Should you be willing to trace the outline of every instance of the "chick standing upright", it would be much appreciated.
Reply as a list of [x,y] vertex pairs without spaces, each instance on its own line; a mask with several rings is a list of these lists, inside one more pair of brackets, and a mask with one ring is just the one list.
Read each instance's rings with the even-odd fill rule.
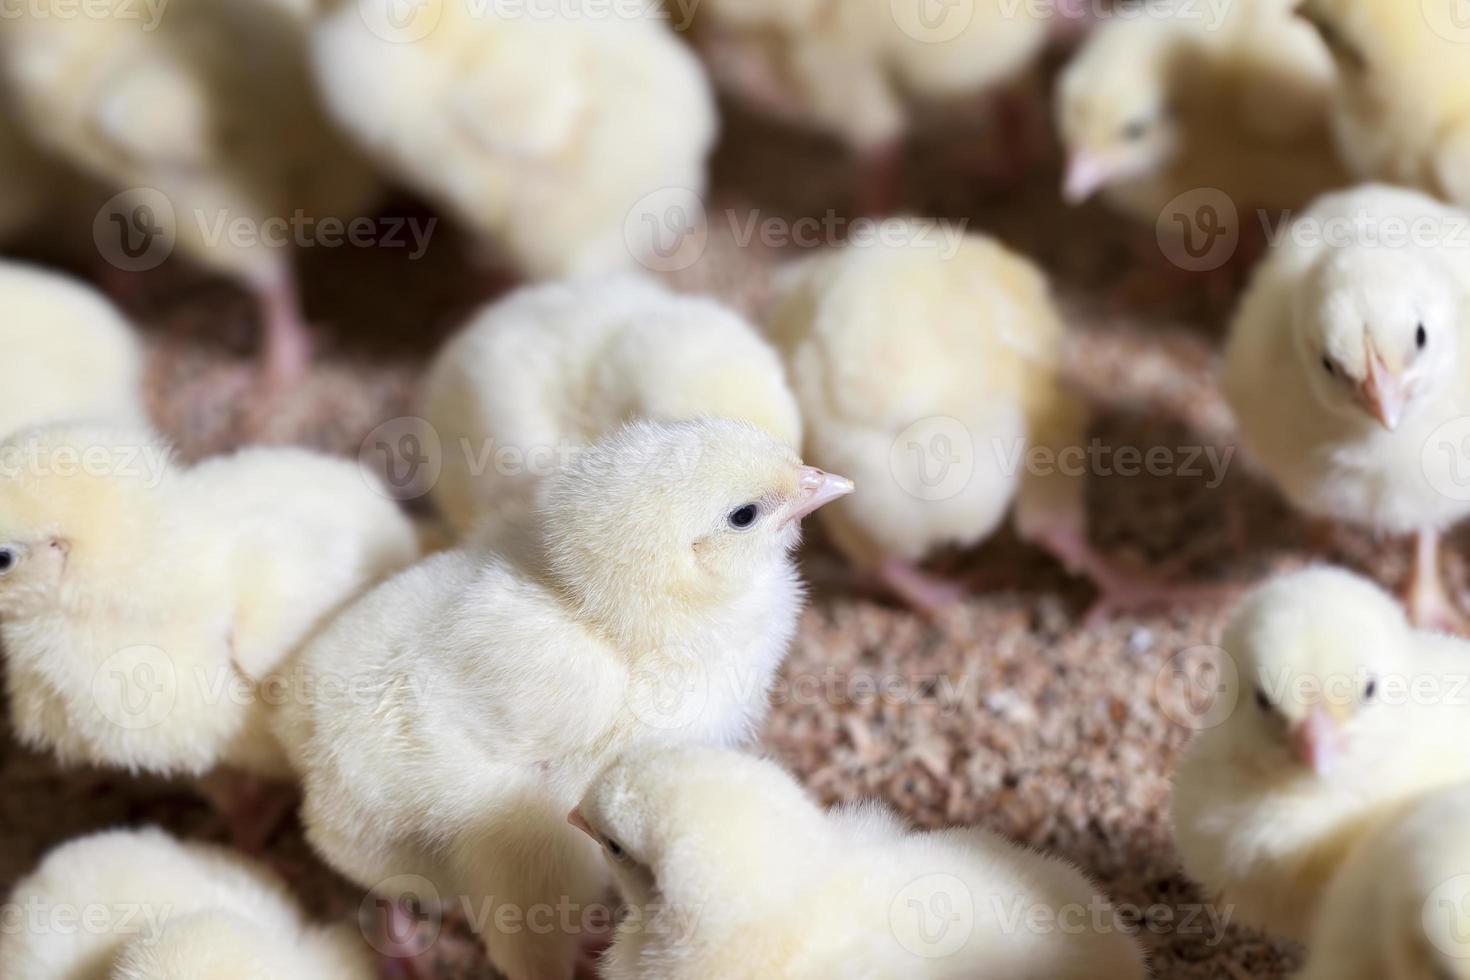
[[144,353],[133,328],[110,303],[87,286],[58,274],[16,262],[0,260],[0,306],[6,310],[0,321],[0,343],[7,369],[7,380],[0,392],[0,439],[26,427],[67,419],[92,418],[119,425],[139,424],[146,420],[143,391]]
[[1318,29],[1338,68],[1332,89],[1333,128],[1342,157],[1359,177],[1416,187],[1464,207],[1470,207],[1470,59],[1465,56],[1470,34],[1457,0],[1420,0],[1414,3],[1395,3],[1384,0],[1303,0],[1298,12]]
[[708,299],[678,296],[651,281],[627,276],[530,287],[488,308],[443,348],[427,376],[423,413],[441,440],[445,465],[433,492],[442,512],[461,533],[476,529],[489,537],[530,519],[539,480],[554,472],[565,457],[633,419],[676,421],[711,415],[750,421],[792,447],[800,444],[799,414],[778,355],[743,318]]
[[291,219],[351,218],[374,201],[378,180],[331,128],[313,96],[307,61],[308,4],[283,0],[174,0],[157,6],[124,0],[101,0],[79,18],[68,0],[37,0],[21,15],[0,20],[0,61],[12,85],[19,116],[41,146],[124,196],[105,234],[118,236],[125,257],[138,248],[149,258],[173,246],[198,264],[237,280],[256,296],[263,330],[263,369],[276,390],[297,378],[306,366],[309,344],[294,280]]
[[655,257],[654,249],[686,228],[665,226],[675,215],[671,200],[658,192],[703,192],[706,161],[718,128],[712,94],[697,62],[654,13],[625,16],[629,4],[600,15],[551,0],[502,5],[463,0],[424,0],[405,11],[401,0],[335,0],[314,29],[313,53],[318,82],[333,115],[381,165],[452,213],[531,279],[616,272]]
[[1354,847],[1381,819],[1430,791],[1470,780],[1470,761],[1463,748],[1470,737],[1470,708],[1463,696],[1470,644],[1450,637],[1413,631],[1396,601],[1372,583],[1339,569],[1319,568],[1282,576],[1257,590],[1235,612],[1220,644],[1226,655],[1217,710],[1179,764],[1172,803],[1173,834],[1185,868],[1212,898],[1235,908],[1237,921],[1304,942],[1327,887]]
[[[772,763],[726,750],[693,746],[650,746],[628,753],[597,777],[570,819],[601,847],[629,912],[602,966],[606,980],[814,980],[858,976],[872,980],[1045,977],[1049,980],[1142,980],[1146,975],[1141,951],[1113,916],[1088,915],[1108,907],[1083,874],[1065,863],[1016,846],[979,829],[913,833],[891,814],[870,804],[850,805],[824,814],[793,779]],[[1030,922],[1070,922],[1068,929],[1018,929],[1007,919],[1022,909]]]
[[[266,724],[275,699],[266,685],[273,671],[331,614],[372,582],[413,560],[417,551],[412,526],[391,501],[368,487],[356,465],[295,449],[252,449],[182,469],[172,462],[170,448],[150,430],[99,426],[61,425],[19,433],[0,446],[0,614],[11,721],[23,743],[52,752],[65,764],[87,763],[174,776],[206,777],[228,811],[240,783],[226,778],[233,773],[269,780],[289,779],[291,769]],[[242,844],[261,829],[248,823],[257,813],[226,812]]]
[[[374,962],[359,932],[350,926],[328,928],[311,925],[283,883],[266,869],[220,847],[178,842],[157,829],[104,831],[54,848],[11,892],[6,908],[16,912],[21,926],[0,932],[0,980],[49,980],[63,977],[81,980],[373,980]],[[83,928],[52,927],[23,920],[38,909],[50,917],[69,909],[85,917]]]
[[[795,629],[803,592],[790,557],[804,516],[852,488],[850,482],[801,465],[791,449],[747,424],[713,419],[666,425],[639,422],[596,443],[546,484],[537,545],[517,557],[469,549],[437,555],[369,593],[310,645],[292,673],[295,691],[330,691],[331,678],[359,678],[351,697],[294,698],[278,720],[278,733],[304,776],[303,816],[310,842],[337,870],[368,889],[403,873],[427,876],[442,893],[519,908],[593,907],[610,884],[595,849],[564,821],[594,774],[620,750],[645,738],[737,744],[754,738],[768,709],[768,688]],[[586,931],[559,925],[542,935],[500,927],[501,917],[481,934],[492,962],[512,980],[568,980]]]
[[1450,628],[1463,620],[1443,587],[1439,565],[1439,535],[1470,513],[1470,503],[1460,491],[1458,442],[1440,428],[1470,414],[1470,346],[1466,312],[1470,305],[1470,245],[1463,233],[1469,215],[1415,192],[1373,185],[1320,199],[1289,228],[1256,273],[1233,321],[1222,380],[1246,449],[1294,505],[1316,518],[1358,524],[1376,531],[1417,535],[1416,562],[1405,591],[1413,618],[1420,625]]

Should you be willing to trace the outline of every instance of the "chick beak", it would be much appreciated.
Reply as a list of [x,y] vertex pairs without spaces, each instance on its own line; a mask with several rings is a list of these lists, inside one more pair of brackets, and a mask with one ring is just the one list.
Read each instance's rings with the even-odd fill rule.
[[596,840],[596,835],[592,828],[582,815],[579,808],[574,807],[567,816],[567,822],[574,827]]
[[1311,769],[1319,776],[1327,776],[1335,765],[1340,749],[1340,739],[1337,727],[1331,714],[1321,704],[1313,707],[1310,714],[1291,734],[1291,742],[1293,753],[1301,763]]
[[1079,152],[1072,155],[1069,161],[1063,185],[1063,197],[1069,205],[1078,205],[1086,201],[1111,180],[1113,175],[1112,170],[1103,160],[1086,152]]
[[788,522],[800,521],[823,506],[843,496],[853,493],[856,485],[850,479],[832,474],[810,466],[803,466],[800,471],[799,484],[801,497],[788,516]]
[[1401,378],[1389,369],[1375,352],[1370,351],[1367,378],[1360,384],[1360,397],[1364,405],[1374,417],[1389,431],[1395,431],[1403,416],[1407,394]]

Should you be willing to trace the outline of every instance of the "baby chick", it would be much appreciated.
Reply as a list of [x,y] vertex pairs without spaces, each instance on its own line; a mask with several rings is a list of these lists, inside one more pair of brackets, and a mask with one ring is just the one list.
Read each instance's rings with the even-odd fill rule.
[[1171,201],[1183,193],[1208,188],[1224,191],[1239,207],[1290,208],[1303,206],[1318,194],[1349,183],[1334,151],[1328,125],[1328,98],[1333,76],[1329,56],[1309,29],[1293,17],[1288,0],[1237,0],[1220,8],[1218,24],[1198,5],[1154,4],[1147,15],[1112,20],[1095,31],[1060,77],[1056,98],[1059,129],[1069,156],[1063,191],[1068,203],[1079,204],[1101,190],[1111,205],[1153,226]]
[[[864,204],[881,212],[892,207],[902,145],[916,105],[948,103],[982,97],[1017,81],[1039,57],[1053,23],[1049,6],[989,0],[930,9],[922,0],[705,0],[693,8],[695,36],[719,86],[773,116],[835,134],[861,155],[865,164]],[[997,143],[1020,142],[1025,129],[1009,105],[1001,104],[1001,120],[1013,124],[998,135]]]
[[[0,444],[0,616],[11,718],[23,743],[51,751],[65,764],[88,763],[170,775],[201,777],[220,767],[265,779],[285,779],[291,772],[265,721],[275,701],[268,675],[335,610],[379,578],[415,559],[414,528],[387,497],[369,488],[355,464],[295,449],[252,449],[183,469],[172,463],[170,447],[148,429],[73,425],[25,431]],[[241,843],[252,843],[251,813],[227,813]]]
[[402,0],[335,0],[314,30],[313,55],[320,87],[333,115],[381,165],[438,203],[507,255],[520,272],[537,279],[618,271],[656,258],[656,249],[688,231],[665,197],[655,191],[703,192],[705,161],[718,130],[713,96],[696,59],[654,14],[587,16],[555,0],[532,0],[511,8],[467,0],[421,0],[405,11]]
[[[973,545],[991,535],[1012,508],[1019,533],[1094,580],[1102,594],[1098,609],[1145,605],[1168,597],[1168,592],[1118,568],[1094,550],[1087,537],[1083,474],[1055,463],[1061,450],[1084,443],[1088,421],[1085,407],[1064,389],[1059,373],[1066,330],[1043,274],[1029,262],[979,235],[945,243],[920,223],[895,219],[883,223],[873,238],[804,260],[785,273],[770,319],[771,334],[784,353],[807,431],[806,452],[824,465],[851,474],[865,492],[823,514],[835,542],[857,567],[918,609],[933,611],[958,599],[961,590],[922,572],[917,564],[937,547]],[[1035,450],[1051,452],[1051,464],[1030,465]]]
[[1470,932],[1467,928],[1465,897],[1470,876],[1470,842],[1465,831],[1470,815],[1470,787],[1459,786],[1432,794],[1396,815],[1361,842],[1326,892],[1310,938],[1308,963],[1296,980],[1464,980],[1470,976]]
[[440,437],[445,465],[433,492],[442,512],[461,533],[489,521],[486,535],[528,519],[537,485],[566,456],[634,418],[673,421],[713,415],[750,421],[791,446],[800,445],[800,417],[777,354],[742,317],[711,300],[676,295],[651,281],[627,276],[529,287],[486,309],[442,349],[428,375],[423,413]]
[[[524,909],[595,904],[610,884],[596,851],[563,819],[597,771],[625,746],[646,738],[734,743],[750,741],[766,716],[768,687],[793,635],[803,593],[790,557],[805,516],[853,488],[849,481],[801,465],[790,448],[746,423],[709,419],[671,424],[635,423],[595,443],[545,484],[537,545],[521,556],[466,549],[437,555],[370,592],[308,647],[293,672],[293,690],[331,692],[332,679],[352,679],[350,694],[292,699],[277,728],[304,776],[303,814],[309,840],[335,868],[367,889],[399,874],[421,874],[442,892]],[[573,974],[581,935],[561,924],[544,936],[500,927],[503,917],[481,933],[491,961],[512,980],[564,980]]]
[[1416,187],[1470,208],[1470,59],[1465,58],[1466,26],[1459,0],[1422,0],[1416,3],[1395,3],[1382,0],[1303,0],[1298,12],[1319,31],[1338,68],[1332,89],[1333,127],[1341,154],[1358,176]]
[[[1470,300],[1470,245],[1455,230],[1464,228],[1466,215],[1416,192],[1372,185],[1323,198],[1302,215],[1260,267],[1234,319],[1222,379],[1246,449],[1294,505],[1317,518],[1356,523],[1382,532],[1417,535],[1415,571],[1405,588],[1412,616],[1417,624],[1451,629],[1462,619],[1441,583],[1439,533],[1470,514],[1470,503],[1442,488],[1456,485],[1460,456],[1433,445],[1433,434],[1444,424],[1470,414],[1464,313]],[[1426,223],[1436,241],[1391,248],[1381,239],[1350,233],[1346,241],[1332,231],[1362,227],[1387,233],[1399,221],[1412,228]]]
[[7,312],[0,320],[0,341],[9,375],[0,395],[0,439],[25,427],[72,418],[100,418],[123,426],[146,421],[143,391],[144,353],[131,325],[102,296],[78,281],[19,262],[0,260],[0,304]]
[[[825,813],[774,763],[712,747],[663,745],[631,751],[598,776],[569,818],[601,847],[628,911],[602,964],[606,980],[738,980],[773,977],[797,980],[852,976],[881,980],[977,977],[1045,977],[1051,980],[1132,980],[1146,976],[1142,955],[1085,876],[1072,867],[974,829],[914,834],[887,812],[864,803]],[[1021,914],[1031,922],[1070,923],[1067,929],[1016,928]]]
[[290,221],[359,215],[378,193],[377,179],[332,130],[313,95],[307,60],[308,5],[277,0],[174,0],[157,6],[126,0],[98,0],[79,18],[70,0],[39,0],[0,22],[0,51],[21,119],[40,146],[124,195],[121,207],[105,216],[108,240],[126,256],[150,254],[167,247],[248,287],[257,298],[264,330],[263,367],[275,390],[300,377],[310,349],[293,276],[291,244],[312,230]]
[[1303,942],[1328,884],[1354,846],[1379,818],[1426,792],[1470,778],[1463,745],[1470,732],[1470,711],[1460,699],[1470,650],[1462,640],[1413,631],[1397,603],[1374,584],[1337,568],[1317,568],[1282,576],[1257,590],[1236,610],[1221,642],[1228,658],[1217,697],[1225,720],[1203,731],[1181,761],[1175,783],[1172,816],[1175,840],[1185,868],[1217,900],[1235,907],[1238,920]]
[[[0,980],[51,980],[57,978],[124,980],[370,980],[375,976],[373,960],[360,935],[352,927],[327,928],[311,925],[282,882],[263,867],[222,848],[177,841],[157,829],[107,831],[71,841],[49,852],[35,871],[15,885],[6,905],[8,926],[0,935]],[[68,910],[80,927],[64,927]]]

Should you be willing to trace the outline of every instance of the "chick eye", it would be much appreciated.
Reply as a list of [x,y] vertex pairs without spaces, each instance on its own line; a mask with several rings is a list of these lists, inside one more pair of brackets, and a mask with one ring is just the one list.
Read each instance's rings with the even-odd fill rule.
[[18,555],[14,550],[7,548],[0,548],[0,576],[13,570],[18,562]]
[[1147,121],[1143,120],[1136,120],[1127,124],[1123,129],[1122,134],[1125,139],[1129,141],[1138,141],[1146,137],[1152,125]]
[[608,852],[614,859],[621,860],[626,856],[626,850],[615,840],[608,838],[605,842],[605,846]]
[[740,530],[749,529],[755,522],[760,511],[756,504],[746,504],[731,512],[728,516],[728,521],[731,526]]
[[1427,345],[1428,338],[1426,329],[1423,323],[1419,323],[1416,334],[1416,345],[1419,350],[1423,350]]
[[1324,368],[1327,374],[1332,377],[1336,377],[1337,370],[1335,364],[1330,357],[1324,355],[1322,362]]
[[1364,702],[1372,701],[1376,694],[1376,679],[1369,679],[1364,692]]
[[1254,694],[1257,706],[1264,712],[1271,712],[1273,707],[1269,697],[1264,689],[1258,685],[1255,689]]

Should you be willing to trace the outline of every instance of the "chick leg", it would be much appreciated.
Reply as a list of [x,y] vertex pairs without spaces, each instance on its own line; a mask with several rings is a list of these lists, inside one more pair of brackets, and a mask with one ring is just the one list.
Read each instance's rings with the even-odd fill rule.
[[312,359],[312,345],[294,277],[288,270],[279,270],[259,283],[255,291],[261,313],[263,334],[261,353],[261,369],[267,397],[275,397],[294,388],[307,373]]
[[962,585],[944,580],[925,572],[912,563],[901,559],[889,558],[882,561],[873,571],[874,576],[881,587],[915,610],[927,616],[934,617],[958,604],[968,592]]
[[1416,535],[1414,563],[1403,590],[1403,598],[1411,619],[1420,628],[1453,633],[1467,631],[1467,621],[1446,588],[1441,562],[1441,534],[1434,530],[1425,530]]

